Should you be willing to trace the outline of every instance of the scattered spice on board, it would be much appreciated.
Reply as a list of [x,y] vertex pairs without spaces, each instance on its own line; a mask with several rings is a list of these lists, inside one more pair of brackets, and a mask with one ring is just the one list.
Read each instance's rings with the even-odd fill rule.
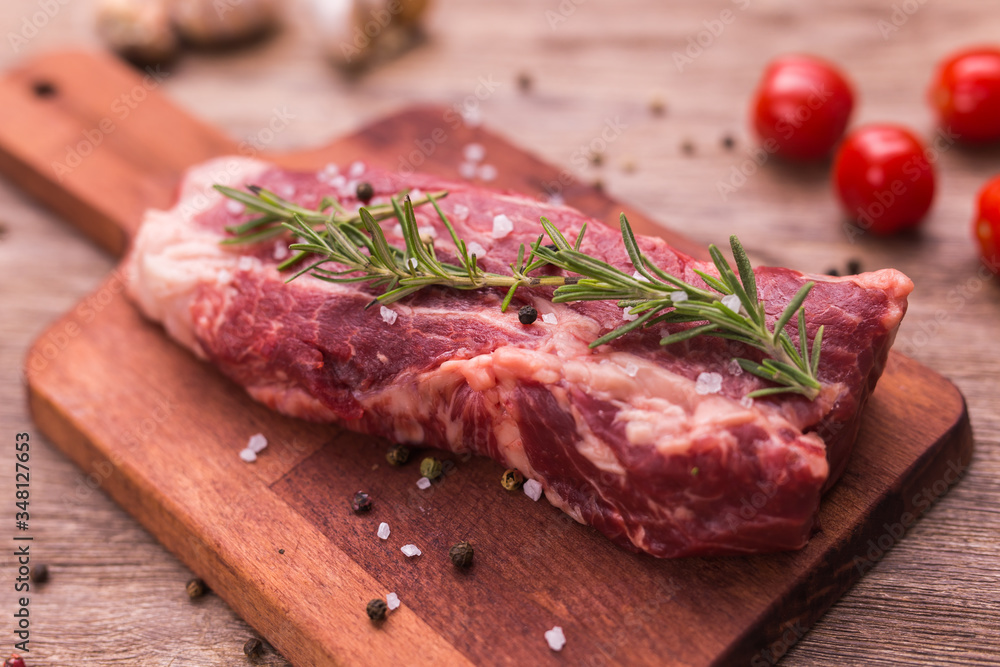
[[381,621],[385,619],[388,608],[386,601],[381,598],[377,598],[369,601],[366,608],[366,612],[369,618],[373,621]]
[[351,507],[355,513],[364,513],[370,511],[373,506],[373,502],[369,494],[362,491],[358,491],[352,496]]
[[49,570],[47,564],[39,564],[32,569],[30,575],[31,581],[41,584],[49,580]]
[[604,156],[602,152],[598,151],[591,151],[589,155],[589,160],[592,166],[598,167],[603,164]]
[[526,93],[530,92],[533,86],[533,78],[526,72],[521,72],[518,74],[517,81],[518,87],[521,92]]
[[190,599],[194,600],[203,596],[207,589],[204,581],[199,578],[191,578],[186,585],[186,591]]
[[735,140],[731,135],[727,134],[723,136],[721,141],[722,145],[725,150],[730,151],[735,147]]
[[243,650],[244,653],[248,658],[253,659],[259,658],[263,653],[263,645],[260,639],[252,637],[244,643]]
[[401,444],[397,444],[390,447],[386,455],[386,458],[389,463],[394,466],[402,466],[409,460],[410,451],[407,446]]
[[656,117],[662,117],[666,112],[666,104],[660,97],[654,97],[649,104],[649,110],[652,115]]
[[524,476],[518,469],[508,469],[503,474],[501,478],[501,483],[504,489],[510,491],[518,489],[524,482]]
[[420,474],[430,480],[435,479],[441,475],[442,471],[442,465],[440,461],[432,457],[426,457],[421,461],[420,468]]
[[461,541],[452,546],[449,551],[449,556],[452,563],[459,568],[468,568],[472,563],[474,555],[474,547],[467,541]]
[[681,145],[681,151],[686,155],[693,155],[695,151],[695,146],[691,140],[684,140]]

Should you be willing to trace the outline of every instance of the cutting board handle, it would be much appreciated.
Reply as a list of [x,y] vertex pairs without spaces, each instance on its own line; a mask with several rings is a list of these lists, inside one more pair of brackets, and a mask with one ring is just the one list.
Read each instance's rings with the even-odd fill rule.
[[70,222],[111,253],[122,255],[146,208],[170,206],[183,170],[197,162],[237,151],[236,142],[217,129],[192,117],[167,99],[160,89],[172,74],[159,68],[135,69],[105,52],[52,52],[25,62],[0,78],[0,172],[19,187]]

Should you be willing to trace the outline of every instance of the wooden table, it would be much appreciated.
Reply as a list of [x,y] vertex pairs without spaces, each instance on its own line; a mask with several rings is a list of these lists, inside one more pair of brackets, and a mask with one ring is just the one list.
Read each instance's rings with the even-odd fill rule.
[[[748,98],[766,61],[778,53],[806,50],[837,60],[855,80],[859,101],[854,122],[893,120],[908,124],[930,140],[935,131],[924,93],[935,62],[958,46],[997,40],[1000,18],[985,2],[895,3],[917,11],[893,15],[893,3],[771,0],[682,2],[573,0],[485,2],[438,0],[428,23],[427,43],[358,80],[347,80],[324,64],[306,18],[295,14],[287,30],[257,48],[230,54],[185,55],[161,85],[178,103],[237,136],[275,150],[315,145],[412,101],[477,106],[485,122],[583,181],[600,179],[609,192],[706,244],[738,232],[756,261],[821,271],[858,259],[866,270],[894,266],[913,277],[916,287],[896,347],[954,380],[967,397],[977,438],[971,470],[787,655],[782,665],[997,664],[1000,660],[1000,560],[996,549],[1000,530],[1000,420],[993,395],[1000,366],[995,336],[1000,327],[1000,287],[995,277],[983,278],[969,234],[975,192],[988,177],[1000,172],[1000,148],[973,150],[953,147],[939,153],[939,198],[921,233],[901,239],[848,238],[828,185],[828,166],[795,168],[770,160],[758,167],[746,121]],[[31,665],[240,665],[243,642],[254,633],[214,595],[191,604],[183,588],[191,574],[38,434],[25,410],[21,365],[28,345],[53,320],[93,290],[114,264],[77,233],[6,183],[0,181],[0,421],[5,440],[0,498],[13,496],[13,434],[32,432],[33,558],[49,565],[52,579],[31,595]],[[30,35],[26,43],[0,49],[0,66],[6,68],[27,55],[70,45],[97,45],[91,30],[90,3],[69,3],[41,22],[37,0],[9,0],[0,7],[1,32]],[[707,25],[721,32],[679,68],[676,59]],[[3,551],[3,579],[16,576],[11,550]],[[277,116],[290,119],[278,132],[265,131]],[[591,147],[603,150],[602,165],[587,161]],[[662,117],[649,111],[654,98],[667,106]],[[287,664],[270,652],[260,664]],[[736,192],[720,195],[720,183],[738,185]],[[531,78],[530,91],[517,85],[521,74]],[[16,602],[8,587],[3,610]],[[41,25],[33,35],[24,20]]]

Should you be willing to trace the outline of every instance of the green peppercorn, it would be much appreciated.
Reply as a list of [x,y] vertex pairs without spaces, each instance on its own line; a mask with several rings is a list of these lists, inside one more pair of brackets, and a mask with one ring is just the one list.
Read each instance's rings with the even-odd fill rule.
[[364,513],[370,511],[374,505],[370,495],[362,491],[358,491],[352,496],[351,507],[355,513]]
[[450,547],[449,556],[452,562],[456,567],[465,568],[472,564],[474,553],[474,547],[467,541],[462,541]]
[[394,466],[402,466],[407,462],[410,454],[410,450],[407,446],[400,444],[396,444],[389,448],[386,457],[387,461]]
[[263,645],[260,639],[252,637],[246,641],[243,647],[243,651],[246,656],[251,659],[255,659],[259,657],[263,654]]
[[205,582],[199,578],[193,578],[186,583],[186,590],[189,598],[193,600],[201,597],[205,594],[206,590]]
[[380,621],[385,618],[388,610],[387,602],[381,598],[369,600],[366,608],[366,612],[369,618],[373,621]]
[[432,480],[438,478],[442,473],[442,463],[433,457],[427,457],[422,460],[420,466],[420,472],[422,476]]
[[518,469],[508,469],[503,474],[501,478],[501,483],[504,489],[510,491],[515,490],[522,486],[524,482],[524,476]]
[[356,196],[359,201],[366,204],[373,198],[374,194],[373,186],[368,182],[361,182],[357,185],[356,192]]
[[521,323],[525,325],[529,325],[533,323],[537,320],[538,314],[536,309],[530,305],[526,305],[519,310],[518,314],[518,318]]

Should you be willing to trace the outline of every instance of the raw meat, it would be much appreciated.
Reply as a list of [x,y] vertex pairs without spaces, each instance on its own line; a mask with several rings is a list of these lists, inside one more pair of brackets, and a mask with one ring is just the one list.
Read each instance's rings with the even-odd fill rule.
[[[617,230],[592,221],[574,209],[420,175],[406,177],[369,167],[298,174],[245,158],[223,158],[190,170],[182,185],[178,203],[169,211],[148,211],[128,262],[130,295],[148,317],[162,323],[171,336],[242,385],[256,399],[288,415],[342,425],[389,439],[487,455],[541,483],[549,501],[623,546],[662,557],[760,552],[801,548],[810,536],[822,492],[842,473],[855,438],[861,411],[882,370],[913,283],[894,269],[840,278],[806,275],[783,268],[758,268],[756,280],[772,321],[805,280],[818,281],[806,303],[809,333],[826,324],[819,375],[824,389],[815,402],[789,395],[749,401],[744,396],[767,383],[734,368],[730,359],[755,353],[733,342],[703,336],[665,349],[657,343],[663,330],[636,332],[592,351],[587,343],[623,323],[623,310],[610,302],[552,304],[545,292],[520,292],[507,313],[499,312],[502,291],[459,292],[433,287],[385,309],[364,309],[375,293],[361,284],[335,285],[306,276],[287,284],[275,267],[288,249],[273,241],[250,246],[222,246],[223,227],[248,219],[245,213],[211,189],[213,183],[261,185],[304,206],[315,207],[322,196],[335,195],[347,208],[359,206],[353,194],[358,178],[372,183],[378,203],[406,188],[451,192],[440,204],[462,238],[486,251],[478,258],[487,271],[506,272],[521,243],[531,243],[540,232],[539,217],[545,215],[571,239],[584,222],[591,222],[582,249],[632,273]],[[640,247],[664,269],[697,284],[693,268],[712,269],[653,238],[640,238]],[[432,208],[417,208],[418,225],[436,236],[437,255],[453,262],[454,246]],[[542,317],[529,326],[518,322],[517,309],[530,302]],[[403,245],[395,220],[381,223],[390,242]],[[494,235],[496,217],[503,215],[514,224],[511,233]]]

